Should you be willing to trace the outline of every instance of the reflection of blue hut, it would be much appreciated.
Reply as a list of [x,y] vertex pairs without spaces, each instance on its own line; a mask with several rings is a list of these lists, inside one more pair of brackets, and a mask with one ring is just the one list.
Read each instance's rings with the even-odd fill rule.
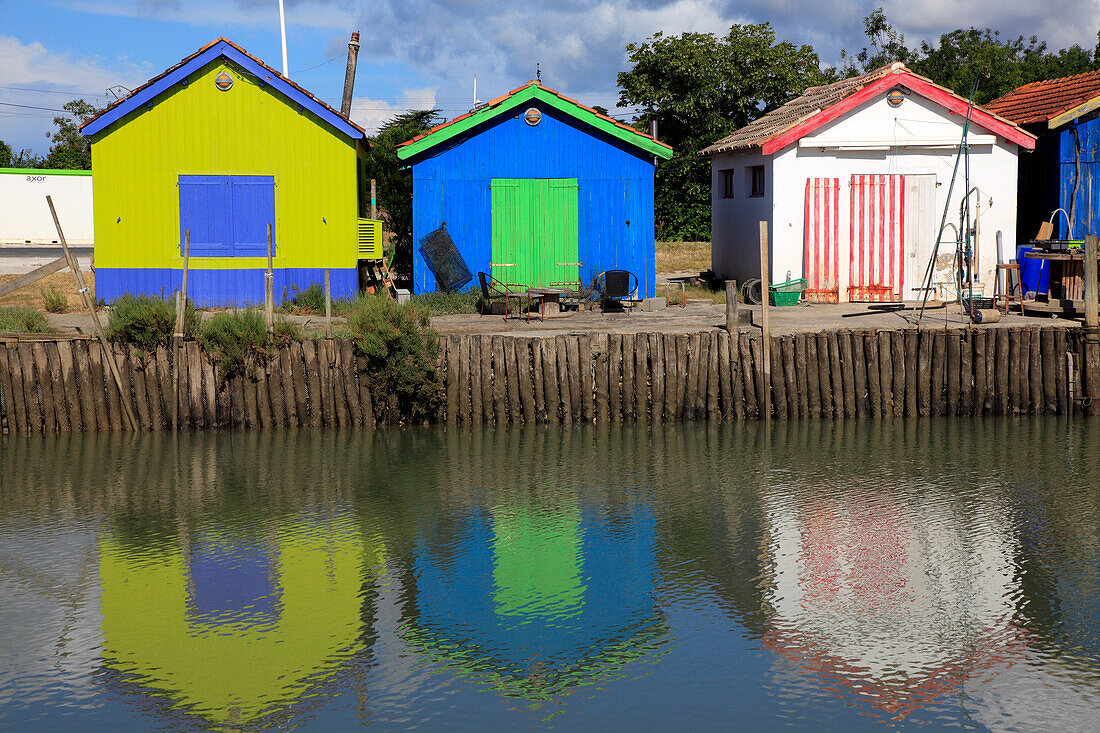
[[405,636],[416,647],[465,673],[490,679],[500,688],[529,697],[540,697],[607,676],[631,659],[650,653],[665,630],[653,597],[656,575],[654,524],[652,516],[630,516],[609,526],[578,510],[522,508],[499,509],[473,519],[450,544],[446,554],[425,546],[418,547],[415,564],[417,610]]

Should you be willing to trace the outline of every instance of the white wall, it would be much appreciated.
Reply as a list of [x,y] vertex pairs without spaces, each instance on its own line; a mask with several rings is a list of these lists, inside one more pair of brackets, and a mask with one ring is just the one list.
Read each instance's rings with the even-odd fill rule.
[[[937,179],[934,232],[944,211],[956,154],[954,148],[893,147],[882,151],[855,151],[804,147],[809,141],[842,142],[874,141],[897,145],[918,139],[936,138],[958,142],[964,119],[913,93],[897,108],[889,107],[884,97],[873,100],[773,155],[771,177],[772,189],[771,233],[773,278],[783,277],[788,269],[796,278],[802,274],[804,195],[806,178],[837,177],[841,182],[840,228],[840,300],[847,300],[849,208],[846,203],[850,176],[860,174],[935,174]],[[977,273],[989,296],[993,291],[997,231],[1002,233],[1005,260],[1014,257],[1017,192],[1017,145],[998,138],[995,143],[972,146],[970,157],[970,183],[981,191]],[[718,275],[745,277],[736,265],[745,220],[760,217],[755,207],[738,213],[712,211],[712,255]],[[720,156],[712,159],[712,207],[721,202],[721,176],[717,171],[727,166],[726,159],[746,156]],[[961,167],[951,199],[948,221],[957,222],[964,187]],[[970,135],[990,135],[989,131],[972,124]],[[904,297],[913,300],[917,295],[910,289],[917,284],[907,282]],[[918,248],[907,242],[906,257],[918,256]],[[953,251],[953,245],[943,245],[941,255]],[[920,249],[930,250],[932,242],[918,243]],[[943,239],[955,239],[950,230]],[[927,261],[917,263],[922,272]]]
[[[753,277],[759,277],[759,220],[770,221],[773,204],[773,169],[771,156],[764,156],[758,151],[715,156],[712,160],[711,228],[712,234],[712,267],[717,277],[724,279],[734,278],[742,282]],[[757,165],[765,165],[765,196],[752,198],[746,169]],[[724,170],[734,170],[735,187],[733,198],[724,198]]]
[[92,175],[66,175],[50,174],[49,170],[9,172],[0,170],[0,243],[48,243],[60,241],[45,198],[47,194],[51,195],[67,242],[75,244],[87,244],[93,242],[92,189]]

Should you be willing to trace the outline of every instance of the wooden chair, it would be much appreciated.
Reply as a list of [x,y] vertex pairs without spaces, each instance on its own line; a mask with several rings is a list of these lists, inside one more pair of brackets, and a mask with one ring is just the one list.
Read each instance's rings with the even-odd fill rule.
[[[1013,300],[1019,304],[1021,315],[1023,311],[1023,300],[1021,272],[1021,268],[1018,263],[996,265],[994,297],[994,307],[997,308],[999,303],[1003,301],[1003,313],[1007,315]],[[1016,288],[1015,295],[1013,292],[1012,273],[1015,272]],[[1004,272],[1004,291],[1001,290],[1001,276]]]

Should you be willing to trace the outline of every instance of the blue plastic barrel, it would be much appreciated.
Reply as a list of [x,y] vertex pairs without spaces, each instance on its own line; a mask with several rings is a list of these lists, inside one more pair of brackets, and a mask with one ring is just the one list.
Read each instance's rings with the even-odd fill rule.
[[1049,270],[1047,261],[1040,259],[1030,259],[1025,257],[1025,253],[1031,251],[1042,251],[1037,248],[1027,245],[1016,247],[1016,262],[1020,264],[1020,271],[1022,287],[1025,294],[1029,293],[1048,294],[1048,276]]

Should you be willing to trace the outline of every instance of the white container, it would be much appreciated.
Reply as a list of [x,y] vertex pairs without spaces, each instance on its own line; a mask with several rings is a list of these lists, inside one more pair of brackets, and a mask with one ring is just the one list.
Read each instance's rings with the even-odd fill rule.
[[90,244],[94,241],[93,226],[92,180],[91,171],[66,171],[15,169],[0,169],[0,244],[42,244],[59,243],[58,235],[45,197],[51,196],[67,241],[72,244]]

